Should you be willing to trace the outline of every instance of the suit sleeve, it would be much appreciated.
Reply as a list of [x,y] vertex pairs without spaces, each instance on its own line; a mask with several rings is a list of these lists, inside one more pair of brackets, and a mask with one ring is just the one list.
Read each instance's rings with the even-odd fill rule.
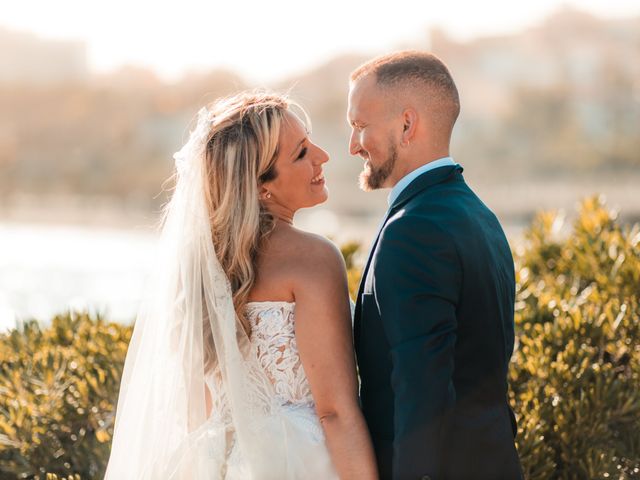
[[441,468],[442,455],[441,446],[447,415],[455,403],[456,395],[452,378],[454,367],[454,350],[456,339],[456,306],[458,301],[462,275],[459,259],[453,242],[434,222],[415,216],[404,216],[391,220],[381,234],[374,272],[373,289],[391,351],[391,358],[393,367],[391,380],[394,397],[394,440],[393,479],[418,478],[428,475],[436,479]]

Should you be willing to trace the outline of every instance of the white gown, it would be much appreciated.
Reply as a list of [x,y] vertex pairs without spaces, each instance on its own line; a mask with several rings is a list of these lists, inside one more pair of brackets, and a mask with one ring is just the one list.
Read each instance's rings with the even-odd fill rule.
[[[289,432],[292,440],[286,447],[287,479],[318,479],[329,480],[338,478],[329,456],[322,428],[316,413],[313,399],[297,348],[294,330],[294,302],[249,302],[246,307],[247,318],[251,325],[251,342],[254,346],[260,363],[274,387],[275,393],[272,403],[278,413],[272,420],[278,424],[273,430],[282,436],[282,431]],[[198,472],[206,472],[209,479],[246,480],[252,478],[234,431],[230,413],[222,390],[219,386],[220,379],[219,372],[215,372],[207,377],[207,385],[212,395],[212,415],[202,428],[206,429],[205,442],[200,442],[199,455],[200,463]],[[270,435],[269,426],[263,428],[264,435]]]

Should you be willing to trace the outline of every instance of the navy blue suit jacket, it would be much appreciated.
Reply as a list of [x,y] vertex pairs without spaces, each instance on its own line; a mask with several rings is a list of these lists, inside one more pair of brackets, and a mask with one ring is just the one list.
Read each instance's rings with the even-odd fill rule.
[[514,306],[515,286],[514,265],[509,245],[498,220],[465,183],[460,165],[442,167],[423,173],[407,186],[391,206],[372,247],[363,275],[357,299],[354,323],[354,337],[361,383],[361,403],[374,445],[381,479],[520,479],[522,474],[514,444],[515,418],[507,403],[507,371],[514,344]]

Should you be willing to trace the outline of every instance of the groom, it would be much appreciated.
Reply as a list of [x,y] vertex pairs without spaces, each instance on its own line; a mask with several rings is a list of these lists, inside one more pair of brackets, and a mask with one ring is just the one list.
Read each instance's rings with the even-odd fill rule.
[[348,119],[352,127],[349,152],[366,160],[360,179],[363,190],[390,188],[389,208],[370,253],[358,293],[355,317],[355,343],[361,380],[361,402],[375,448],[380,476],[384,479],[519,479],[523,476],[514,443],[516,421],[507,401],[507,372],[514,341],[514,267],[510,249],[497,218],[465,183],[461,168],[449,155],[450,136],[460,108],[457,89],[446,66],[435,55],[419,52],[401,52],[370,60],[351,74]]

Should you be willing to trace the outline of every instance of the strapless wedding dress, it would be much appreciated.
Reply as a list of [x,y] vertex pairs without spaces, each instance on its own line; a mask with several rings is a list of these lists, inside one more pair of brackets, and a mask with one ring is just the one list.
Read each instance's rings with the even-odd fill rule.
[[[279,302],[249,302],[246,307],[246,315],[252,328],[250,339],[260,363],[274,387],[275,396],[272,400],[277,412],[273,419],[277,427],[271,431],[290,436],[292,442],[286,442],[286,451],[280,453],[286,457],[287,479],[338,479],[331,462],[325,442],[324,434],[315,410],[315,405],[297,348],[294,330],[295,303]],[[230,413],[224,395],[224,389],[220,387],[221,377],[215,373],[207,377],[207,385],[212,393],[212,414],[206,424],[208,441],[201,444],[201,452],[198,456],[202,463],[197,470],[209,472],[210,479],[245,480],[253,478],[233,429]],[[262,433],[268,437],[270,430],[267,426]]]

